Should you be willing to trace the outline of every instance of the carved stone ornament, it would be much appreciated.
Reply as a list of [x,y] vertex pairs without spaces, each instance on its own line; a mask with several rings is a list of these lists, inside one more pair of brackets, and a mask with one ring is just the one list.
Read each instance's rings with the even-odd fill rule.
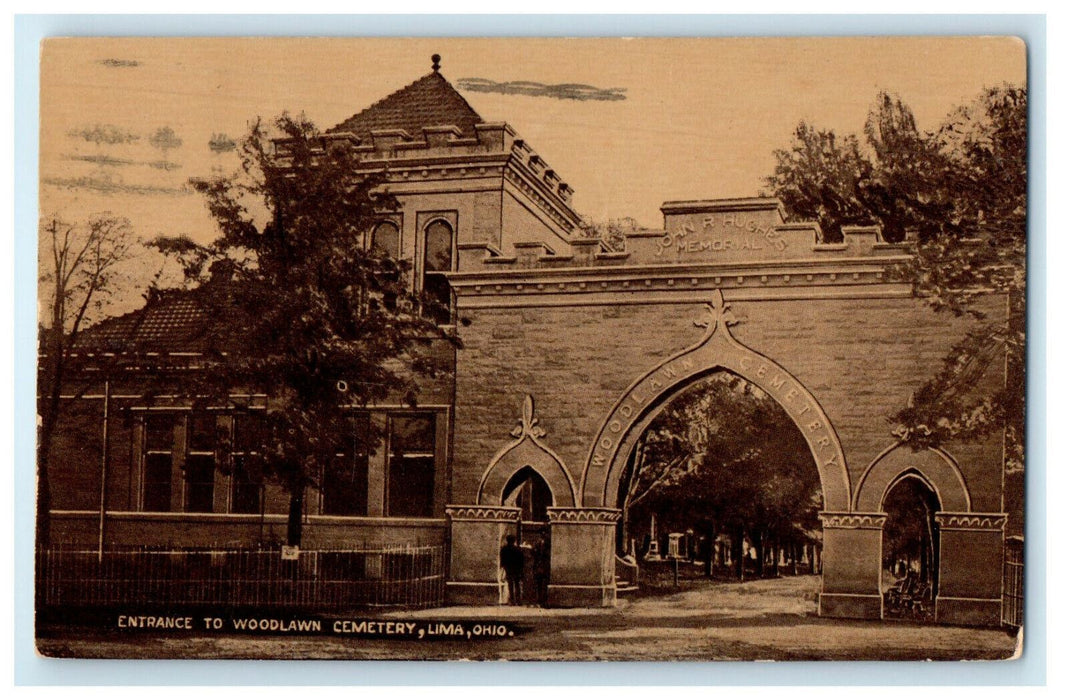
[[546,436],[545,430],[538,426],[538,419],[534,416],[533,397],[529,394],[524,397],[521,417],[517,425],[510,433],[514,437],[520,440],[528,436],[537,439]]
[[504,489],[514,475],[525,467],[530,467],[545,481],[553,496],[553,504],[557,506],[576,506],[574,483],[561,458],[542,441],[547,432],[540,427],[534,413],[534,400],[529,394],[524,397],[520,418],[509,434],[515,439],[505,446],[494,456],[481,480],[477,496],[477,503],[481,505],[500,505]]
[[886,513],[838,512],[820,512],[819,516],[825,529],[870,529],[881,530],[887,518]]
[[557,508],[549,507],[548,512],[550,523],[563,523],[584,524],[588,523],[607,524],[615,524],[621,518],[622,510],[612,508]]
[[470,521],[515,522],[519,521],[521,513],[520,508],[499,506],[467,506],[451,505],[446,507],[446,513],[450,520],[457,521]]
[[731,310],[731,305],[725,301],[721,289],[715,289],[712,295],[711,302],[704,305],[705,316],[693,321],[695,327],[706,328],[706,333],[698,345],[705,344],[720,328],[730,336],[729,327],[740,323]]
[[941,530],[993,531],[1003,531],[1008,516],[1003,513],[957,513],[941,512],[935,514],[935,519]]

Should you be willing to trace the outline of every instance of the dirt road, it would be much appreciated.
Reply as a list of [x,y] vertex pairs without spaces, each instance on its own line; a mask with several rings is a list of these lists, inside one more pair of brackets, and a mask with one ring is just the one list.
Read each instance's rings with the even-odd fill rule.
[[845,621],[816,617],[817,577],[794,577],[741,583],[705,583],[683,593],[624,601],[615,609],[547,610],[530,607],[455,607],[381,615],[392,621],[466,620],[497,620],[510,622],[517,632],[514,637],[475,641],[440,639],[406,642],[392,640],[303,635],[269,637],[233,634],[209,636],[201,633],[118,635],[97,630],[44,629],[37,645],[45,655],[108,658],[451,659],[566,660],[802,660],[832,659],[899,660],[1005,659],[1014,656],[1017,638],[1001,630],[926,625],[905,621]]

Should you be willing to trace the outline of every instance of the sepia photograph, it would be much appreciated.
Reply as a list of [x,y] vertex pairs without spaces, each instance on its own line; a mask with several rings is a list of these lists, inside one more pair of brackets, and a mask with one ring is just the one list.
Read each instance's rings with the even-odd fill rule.
[[1028,146],[1028,45],[1013,35],[699,38],[46,38],[40,46],[34,633],[38,655],[64,658],[622,661],[1017,660],[1024,651],[1025,422]]

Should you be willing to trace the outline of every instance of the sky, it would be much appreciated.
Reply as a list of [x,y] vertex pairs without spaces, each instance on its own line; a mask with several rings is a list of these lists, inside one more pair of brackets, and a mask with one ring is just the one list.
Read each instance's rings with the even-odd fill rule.
[[[984,87],[1026,81],[1025,46],[1013,38],[882,38],[604,39],[125,39],[51,39],[42,44],[41,87],[40,209],[74,222],[105,210],[130,218],[139,237],[184,234],[205,242],[215,236],[215,228],[200,197],[187,186],[189,178],[238,168],[236,152],[208,147],[214,134],[240,140],[252,119],[300,111],[326,129],[431,71],[431,54],[441,54],[441,70],[486,121],[507,121],[575,190],[573,205],[593,221],[631,216],[648,227],[660,227],[663,201],[756,196],[774,165],[773,150],[787,146],[799,119],[843,133],[860,132],[868,109],[880,89],[896,93],[913,109],[920,129],[934,129],[955,106],[975,97]],[[508,94],[463,88],[466,79],[481,79],[469,85],[523,81],[544,85],[581,84],[597,89],[579,92],[616,99],[561,99],[560,92],[528,86],[530,94]]]

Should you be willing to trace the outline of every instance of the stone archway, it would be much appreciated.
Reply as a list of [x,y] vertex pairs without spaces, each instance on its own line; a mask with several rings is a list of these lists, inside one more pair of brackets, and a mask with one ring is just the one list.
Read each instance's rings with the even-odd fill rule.
[[[853,503],[854,511],[882,512],[884,499],[891,488],[903,478],[920,477],[934,492],[942,510],[934,514],[939,531],[938,554],[938,588],[935,600],[935,621],[962,624],[996,625],[1000,623],[1003,549],[1005,514],[974,512],[968,485],[956,460],[946,451],[932,448],[915,451],[901,442],[889,446],[869,465],[859,480]],[[883,520],[877,525],[880,536],[886,518],[879,513]]]
[[737,341],[728,330],[736,321],[720,291],[715,290],[711,304],[705,305],[709,317],[693,321],[695,325],[707,329],[699,342],[662,362],[633,383],[616,402],[596,435],[587,458],[580,486],[582,507],[615,507],[618,488],[630,452],[659,409],[684,388],[712,372],[721,370],[733,373],[756,385],[777,401],[800,429],[810,449],[819,472],[825,512],[847,512],[851,510],[851,486],[843,452],[838,436],[818,401],[792,374],[772,360]]
[[[503,504],[508,489],[518,476],[528,473],[538,476],[550,493],[551,506],[546,509],[550,524],[561,517],[574,517],[577,512],[575,485],[562,459],[542,441],[545,435],[534,414],[533,396],[525,395],[521,416],[511,435],[514,439],[495,454],[481,478],[474,505],[452,505],[445,508],[450,524],[450,574],[445,586],[449,602],[480,605],[504,602],[504,590],[499,579],[498,550],[507,534],[518,534],[524,526],[522,508]],[[558,538],[550,536],[552,550],[548,558],[554,562],[552,575],[558,579],[568,574],[556,571],[557,548],[571,549],[575,543],[564,534]],[[556,587],[569,594],[573,588],[585,589],[564,583]],[[553,602],[551,582],[545,595]],[[587,596],[580,599],[580,604],[591,604]],[[593,604],[605,604],[599,597]],[[602,595],[602,587],[597,589],[598,596]]]
[[[880,617],[881,599],[878,588],[880,517],[876,514],[853,513],[851,483],[840,439],[819,402],[803,384],[781,365],[734,339],[729,327],[737,322],[718,288],[705,308],[707,315],[693,323],[706,331],[700,341],[665,360],[634,382],[613,405],[590,447],[579,488],[581,511],[589,513],[590,525],[584,535],[587,546],[571,565],[592,573],[582,584],[587,588],[613,588],[604,600],[614,599],[614,586],[604,574],[605,567],[598,562],[608,561],[615,541],[607,527],[620,515],[617,506],[619,484],[634,445],[662,407],[692,383],[716,371],[732,372],[757,386],[777,401],[801,432],[811,452],[819,474],[824,507],[823,586],[820,596],[820,614],[847,617]],[[853,561],[852,549],[859,544],[865,553],[863,562]]]
[[932,448],[915,451],[901,443],[895,443],[882,452],[867,468],[858,481],[852,510],[864,512],[880,512],[886,495],[898,479],[910,471],[917,472],[932,489],[937,497],[943,511],[960,513],[971,511],[971,498],[964,478],[955,460],[945,451]]

